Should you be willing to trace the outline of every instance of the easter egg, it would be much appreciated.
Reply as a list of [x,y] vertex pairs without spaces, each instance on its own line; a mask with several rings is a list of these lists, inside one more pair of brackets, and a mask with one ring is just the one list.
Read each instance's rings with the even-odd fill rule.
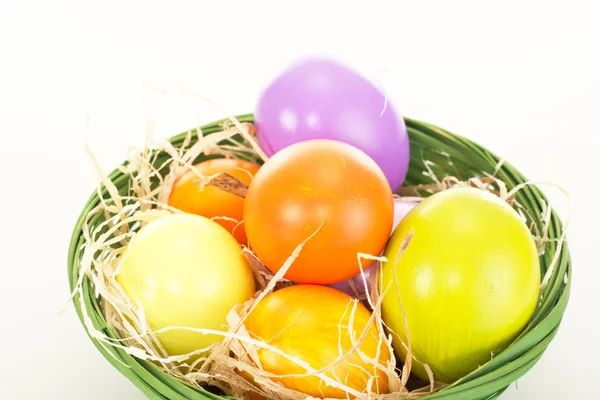
[[[429,364],[436,381],[451,383],[471,372],[507,347],[526,326],[536,307],[540,282],[540,267],[535,243],[528,228],[518,214],[504,201],[495,195],[481,189],[457,188],[434,194],[412,209],[396,228],[385,251],[387,262],[383,263],[378,282],[380,291],[387,290],[382,303],[382,315],[385,322],[398,335],[393,335],[393,346],[400,358],[406,361],[408,338],[402,311],[405,311],[410,334],[413,372],[420,378],[429,381],[423,363]],[[398,258],[399,248],[411,231],[413,235],[406,250]]]
[[[391,361],[391,354],[387,347],[380,339],[380,333],[375,323],[369,321],[371,314],[364,305],[347,295],[329,287],[314,285],[295,285],[274,292],[266,296],[247,317],[245,326],[251,336],[266,343],[289,356],[306,362],[315,370],[325,369],[323,374],[329,378],[350,388],[359,393],[365,393],[368,387],[371,375],[374,379],[371,394],[386,393],[388,388],[387,377],[378,365],[385,369]],[[286,387],[317,398],[356,398],[356,396],[329,385],[318,376],[307,376],[301,377],[291,376],[271,378]],[[307,374],[306,369],[271,349],[257,348],[258,357],[264,370],[276,375]],[[339,357],[349,354],[366,329],[367,333],[357,352],[353,352],[348,358],[329,368]]]
[[[364,279],[361,271],[349,279],[329,285],[331,287],[358,298],[364,297],[366,293],[371,290],[371,276],[378,261],[370,262],[367,260],[363,260]],[[392,232],[396,228],[399,223],[410,210],[417,204],[416,202],[408,201],[398,198],[394,198],[394,215]]]
[[[142,306],[150,327],[154,330],[170,327],[182,327],[221,330],[226,323],[226,316],[233,307],[244,302],[253,296],[255,289],[253,274],[242,253],[241,248],[233,236],[217,223],[201,216],[181,213],[161,217],[145,225],[133,238],[128,245],[116,279],[131,300]],[[207,335],[187,330],[178,329],[156,334],[169,355],[180,355],[204,348],[223,339],[218,335]]]
[[199,215],[212,219],[234,235],[237,241],[241,244],[247,243],[243,220],[244,199],[214,186],[206,185],[201,189],[195,181],[220,173],[227,173],[249,185],[254,175],[261,166],[257,164],[237,159],[217,158],[198,163],[178,177],[174,184],[167,204],[182,211]]
[[367,264],[364,268],[363,274],[360,272],[348,279],[328,285],[328,286],[341,291],[355,298],[364,298],[367,292],[370,292],[371,288],[371,277],[378,262],[376,261],[370,263],[367,261],[363,261],[363,264]]
[[331,139],[345,142],[362,150],[372,158],[384,172],[393,191],[400,187],[406,176],[409,163],[409,139],[403,118],[399,115],[383,93],[367,79],[344,65],[332,60],[316,58],[311,58],[295,64],[281,74],[266,87],[258,102],[254,116],[259,144],[266,154],[270,156],[293,143],[313,139]]
[[380,255],[391,233],[393,217],[393,202],[391,189],[382,171],[370,157],[360,150],[346,143],[329,140],[311,140],[294,144],[278,152],[265,163],[257,173],[246,194],[244,213],[245,226],[250,246],[263,263],[273,272],[277,272],[300,244],[306,242],[285,276],[289,280],[299,283],[329,284],[350,278],[360,271],[358,253]]
[[413,209],[418,203],[413,201],[408,201],[401,198],[394,198],[394,207],[393,232],[406,215],[407,215],[409,211]]

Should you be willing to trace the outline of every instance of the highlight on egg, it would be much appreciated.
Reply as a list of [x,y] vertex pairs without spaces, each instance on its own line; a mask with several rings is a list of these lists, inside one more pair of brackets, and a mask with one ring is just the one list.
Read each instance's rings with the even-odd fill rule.
[[271,156],[286,147],[298,142],[314,139],[330,139],[344,142],[359,148],[371,157],[383,171],[394,191],[402,185],[407,174],[410,157],[409,140],[405,122],[392,103],[376,86],[365,77],[343,64],[331,59],[309,58],[297,62],[270,82],[260,96],[254,115],[258,142],[267,155]]
[[[135,236],[128,245],[116,279],[131,300],[142,306],[148,323],[153,330],[175,327],[206,329],[223,331],[226,324],[226,317],[232,308],[241,305],[252,297],[255,291],[255,284],[253,274],[235,238],[221,226],[208,218],[192,214],[182,213],[161,217],[145,225]],[[173,329],[155,335],[170,355],[184,355],[207,347],[222,340],[222,335],[207,335],[184,329]]]
[[282,150],[269,159],[256,174],[246,194],[244,210],[245,225],[250,247],[267,268],[274,272],[279,271],[299,245],[304,246],[283,277],[297,283],[329,284],[350,278],[359,272],[358,253],[379,255],[388,241],[393,221],[393,194],[383,172],[369,156],[357,148],[339,141],[319,139],[296,143]]
[[[507,347],[527,325],[537,305],[540,282],[540,268],[536,245],[528,228],[517,212],[497,196],[484,190],[472,188],[453,188],[432,195],[411,210],[395,230],[384,254],[388,261],[383,263],[378,280],[379,292],[385,293],[382,305],[382,318],[393,333],[394,348],[400,359],[406,362],[409,332],[412,349],[412,365],[414,374],[425,381],[429,379],[424,364],[430,367],[437,382],[451,383],[471,372]],[[412,235],[405,251],[398,257],[402,245],[407,238]],[[407,332],[404,316],[409,327]]]

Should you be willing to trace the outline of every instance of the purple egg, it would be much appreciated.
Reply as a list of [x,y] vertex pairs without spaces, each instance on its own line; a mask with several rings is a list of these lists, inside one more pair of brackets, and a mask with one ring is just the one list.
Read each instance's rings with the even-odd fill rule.
[[[364,270],[367,282],[367,286],[365,287],[364,281],[361,273],[360,272],[350,279],[339,282],[329,285],[331,287],[337,289],[354,297],[360,297],[364,295],[366,291],[371,289],[370,281],[370,277],[373,272],[377,262],[376,260],[367,266]],[[408,213],[412,209],[419,203],[410,201],[405,201],[398,198],[394,198],[394,219],[392,233],[400,222]],[[367,263],[363,261],[363,265]]]
[[254,116],[259,144],[268,157],[288,146],[297,142],[314,139],[330,139],[345,142],[359,148],[375,160],[385,174],[393,191],[397,190],[402,184],[407,174],[409,163],[409,139],[403,118],[397,114],[382,92],[375,87],[370,81],[343,65],[334,61],[323,59],[308,59],[294,65],[274,80],[265,90],[259,100]]
[[411,201],[406,201],[398,198],[394,198],[394,215],[392,233],[396,228],[400,222],[412,208],[413,208],[419,203]]
[[[364,272],[367,284],[366,287],[361,273],[360,272],[353,277],[349,279],[332,284],[328,286],[339,290],[353,297],[357,298],[365,295],[366,291],[371,289],[370,278],[371,280],[371,274],[376,270],[372,267],[378,263],[375,261],[370,264],[370,266],[365,268]],[[363,265],[368,262],[363,261]]]

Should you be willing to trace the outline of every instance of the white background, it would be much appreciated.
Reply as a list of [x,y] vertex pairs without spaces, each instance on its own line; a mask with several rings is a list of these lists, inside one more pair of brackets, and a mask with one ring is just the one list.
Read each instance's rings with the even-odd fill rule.
[[[379,81],[402,115],[425,120],[471,138],[505,157],[531,179],[554,182],[569,190],[573,207],[569,236],[574,267],[572,296],[560,331],[539,363],[504,394],[503,399],[597,399],[598,319],[600,264],[598,253],[598,188],[600,89],[600,11],[597,1],[504,1],[336,2],[331,1],[267,2],[257,0],[235,3],[229,1],[137,3],[122,1],[59,1],[37,2],[0,0],[0,233],[0,311],[0,387],[3,399],[143,399],[142,393],[115,370],[91,344],[68,301],[66,255],[72,227],[95,184],[96,174],[83,146],[83,124],[87,114],[93,114],[90,132],[92,147],[104,168],[111,171],[125,156],[128,147],[141,145],[144,137],[144,81],[161,72],[193,86],[232,114],[252,112],[261,88],[292,60],[315,52],[340,57]],[[192,103],[172,94],[156,100],[157,134],[167,137],[195,125],[223,117],[221,112],[206,102]],[[549,187],[546,191],[563,217],[567,215],[566,201],[559,192]]]

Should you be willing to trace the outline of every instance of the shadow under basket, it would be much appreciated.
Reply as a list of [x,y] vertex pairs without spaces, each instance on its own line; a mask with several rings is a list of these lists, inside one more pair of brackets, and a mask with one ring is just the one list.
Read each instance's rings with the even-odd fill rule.
[[[571,283],[571,262],[566,241],[560,243],[563,233],[563,227],[557,214],[552,212],[549,221],[542,221],[542,216],[548,203],[543,193],[534,185],[526,185],[516,193],[516,199],[528,212],[529,223],[535,225],[541,230],[547,225],[548,235],[544,253],[540,257],[541,276],[545,276],[548,270],[552,267],[541,301],[527,327],[511,345],[480,368],[453,384],[423,398],[427,399],[478,400],[497,399],[510,384],[522,376],[537,363],[556,334],[568,302]],[[426,123],[405,118],[410,138],[411,158],[409,173],[404,186],[432,184],[432,174],[439,179],[450,175],[462,180],[492,175],[504,182],[509,190],[527,181],[518,171],[507,163],[500,163],[500,158],[484,148],[462,137]],[[152,363],[133,357],[118,347],[104,346],[88,332],[90,339],[108,361],[138,387],[149,399],[166,399],[173,400],[228,399],[232,397],[218,395],[211,391],[194,387],[171,376]],[[73,231],[68,256],[68,274],[71,290],[75,288],[79,278],[83,240],[82,230],[87,214],[100,203],[99,193],[95,192],[90,198],[82,211]],[[116,334],[108,327],[90,280],[85,275],[82,288],[84,306],[95,328],[111,338],[117,338]],[[122,195],[127,195],[131,178],[117,169],[108,176]],[[204,135],[222,131],[225,119],[200,127]],[[182,133],[169,140],[176,147],[181,146],[188,133]],[[79,296],[75,296],[74,301],[78,317],[83,321]],[[241,122],[253,122],[253,116],[249,114],[236,117]],[[161,163],[168,159],[168,154],[159,154],[156,160]],[[107,187],[101,186],[102,197],[108,196]],[[99,214],[95,223],[101,222],[103,217]],[[195,163],[208,157],[201,155]]]

